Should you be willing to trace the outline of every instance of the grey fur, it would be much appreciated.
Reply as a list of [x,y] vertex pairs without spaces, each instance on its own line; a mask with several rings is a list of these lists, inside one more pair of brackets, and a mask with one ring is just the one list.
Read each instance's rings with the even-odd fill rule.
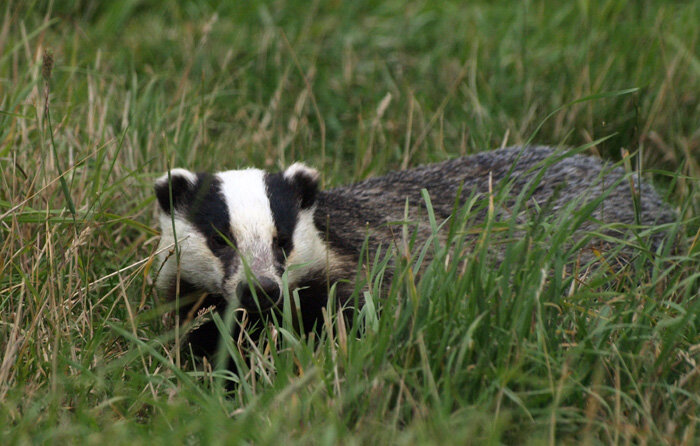
[[[631,180],[640,196],[639,222],[643,225],[672,222],[676,219],[674,214],[648,183],[637,184],[637,175],[625,173],[620,167],[614,167],[596,158],[582,155],[563,156],[565,151],[542,146],[532,147],[511,147],[392,173],[363,181],[353,185],[319,192],[315,217],[316,224],[335,251],[344,253],[352,268],[356,268],[359,250],[368,234],[370,256],[379,244],[389,246],[397,239],[398,229],[386,223],[404,220],[405,205],[408,200],[412,217],[424,204],[420,189],[428,190],[438,223],[452,214],[458,189],[462,186],[462,203],[474,193],[486,199],[489,194],[489,181],[495,193],[509,181],[510,193],[501,203],[496,204],[496,219],[501,221],[509,218],[518,194],[532,181],[537,185],[518,216],[520,222],[528,221],[539,206],[546,212],[554,214],[572,203],[579,207],[607,193],[602,203],[572,236],[598,228],[598,222],[634,224],[636,220]],[[417,242],[420,247],[431,233],[425,217],[418,222]],[[473,225],[483,222],[487,212],[482,209],[473,220]],[[652,241],[655,246],[663,237],[656,235]],[[613,229],[602,231],[620,237]],[[590,260],[591,256],[584,253],[583,261]],[[541,179],[534,180],[541,173]]]

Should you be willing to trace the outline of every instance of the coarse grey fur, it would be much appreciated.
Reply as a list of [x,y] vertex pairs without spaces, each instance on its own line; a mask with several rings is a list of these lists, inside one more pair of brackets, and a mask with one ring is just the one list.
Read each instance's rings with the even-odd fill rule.
[[[639,195],[639,223],[644,226],[671,222],[676,219],[674,212],[665,204],[653,188],[645,182],[637,183],[638,177],[593,157],[578,154],[566,156],[565,151],[543,146],[510,147],[387,174],[347,186],[319,192],[314,221],[333,249],[346,255],[349,268],[345,279],[352,277],[363,242],[369,236],[370,257],[381,243],[385,247],[393,246],[400,236],[398,227],[387,223],[405,221],[406,199],[410,206],[410,217],[426,205],[420,191],[426,188],[438,224],[450,217],[455,208],[455,198],[461,186],[461,203],[475,194],[486,199],[491,191],[497,193],[506,181],[510,194],[501,202],[496,201],[495,219],[501,221],[510,218],[518,194],[530,185],[534,187],[517,217],[518,222],[526,222],[541,208],[552,215],[571,204],[578,208],[604,195],[601,205],[597,207],[572,236],[596,229],[602,224],[613,223],[634,224],[637,218],[633,198],[633,187]],[[416,220],[416,246],[421,246],[431,234],[424,209],[422,218]],[[473,220],[473,224],[482,223],[487,213],[483,208]],[[622,233],[606,228],[605,233],[621,238]],[[655,246],[663,239],[662,235],[655,235],[651,243]],[[582,260],[591,260],[591,254],[583,253]]]
[[[555,216],[569,205],[577,209],[602,197],[600,203],[571,236],[573,241],[585,232],[602,228],[601,232],[625,239],[629,235],[612,227],[609,223],[623,223],[624,229],[636,223],[647,225],[673,222],[676,216],[648,183],[638,181],[638,177],[593,157],[569,153],[565,150],[539,146],[505,148],[406,170],[394,172],[346,186],[317,192],[318,172],[301,164],[296,164],[285,172],[282,187],[296,187],[292,179],[302,179],[303,195],[294,195],[299,202],[294,209],[299,211],[294,250],[286,253],[289,260],[303,247],[297,246],[310,240],[325,248],[310,250],[316,258],[290,286],[298,289],[304,326],[307,331],[321,320],[321,310],[327,303],[329,286],[336,285],[336,298],[340,304],[348,304],[355,288],[354,281],[365,241],[370,259],[381,245],[386,249],[394,249],[401,238],[401,226],[392,223],[408,220],[416,246],[421,247],[432,235],[421,190],[427,189],[438,225],[452,216],[458,192],[461,187],[460,204],[475,198],[478,204],[469,224],[478,225],[484,222],[488,202],[493,203],[494,221],[507,221],[514,217],[518,223],[525,223],[540,211]],[[186,291],[205,291],[218,298],[218,302],[224,304],[233,302],[229,291],[201,284],[197,286],[187,283]],[[160,290],[171,296],[176,287],[170,278],[159,283]],[[504,248],[494,244],[495,259],[502,255]],[[652,246],[662,242],[662,235],[652,236]],[[594,258],[584,248],[582,255],[584,262]],[[639,209],[635,210],[633,190],[639,195]],[[161,218],[161,226],[165,232],[170,218]],[[228,209],[239,218],[245,218],[246,213]],[[517,197],[524,192],[524,200],[516,207]],[[506,196],[491,201],[492,196],[504,192]],[[302,219],[303,212],[312,212],[312,218]],[[599,240],[590,243],[604,249]],[[247,259],[252,265],[257,259]],[[183,256],[181,263],[190,261]],[[313,227],[298,228],[301,224]],[[281,272],[289,265],[281,265]],[[217,274],[209,271],[207,277]],[[203,337],[213,336],[209,331]],[[306,235],[298,236],[302,229]]]
[[[431,204],[437,218],[448,219],[454,209],[456,192],[462,186],[462,200],[474,193],[487,197],[490,187],[495,192],[499,190],[502,181],[511,181],[510,188],[511,193],[500,212],[504,218],[520,192],[544,169],[541,180],[535,181],[536,185],[528,201],[540,205],[549,204],[548,212],[555,213],[573,202],[584,204],[606,193],[602,204],[591,215],[602,222],[635,223],[632,182],[641,198],[640,223],[646,225],[673,222],[676,216],[647,182],[637,183],[636,176],[593,157],[578,154],[564,157],[550,165],[546,162],[555,160],[565,153],[546,146],[507,147],[506,148],[390,173],[351,185],[320,192],[317,201],[315,220],[321,231],[329,231],[331,245],[342,251],[355,252],[361,247],[369,227],[373,236],[371,246],[394,239],[394,231],[384,223],[403,220],[406,200],[414,207],[423,205],[422,189],[426,189],[430,196]],[[590,219],[580,228],[580,232],[588,231],[598,226],[594,219]],[[429,228],[425,228],[424,234],[429,235]]]

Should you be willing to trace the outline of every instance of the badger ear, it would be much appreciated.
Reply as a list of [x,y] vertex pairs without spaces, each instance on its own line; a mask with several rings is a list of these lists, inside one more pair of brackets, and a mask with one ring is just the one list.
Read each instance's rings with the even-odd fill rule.
[[302,163],[294,163],[286,169],[283,175],[286,181],[292,184],[297,192],[300,200],[300,205],[301,209],[307,209],[313,205],[317,194],[320,175],[316,169],[309,167]]
[[197,178],[195,174],[185,169],[176,168],[167,173],[156,180],[154,186],[154,190],[161,209],[165,213],[170,214],[173,208],[176,209],[186,204],[189,199],[186,197],[191,197],[195,189]]

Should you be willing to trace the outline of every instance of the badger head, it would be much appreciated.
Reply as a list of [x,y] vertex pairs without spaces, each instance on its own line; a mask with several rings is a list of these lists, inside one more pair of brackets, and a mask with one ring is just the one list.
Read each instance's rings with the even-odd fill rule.
[[160,209],[161,240],[159,248],[162,266],[156,283],[161,292],[172,297],[179,279],[180,290],[201,291],[222,296],[235,308],[243,307],[253,311],[268,309],[281,301],[282,274],[287,270],[288,284],[292,289],[305,274],[312,270],[321,270],[327,257],[326,248],[314,225],[313,216],[319,176],[317,171],[297,162],[280,173],[269,173],[256,169],[236,170],[217,173],[194,173],[184,169],[173,169],[155,182],[155,192]]

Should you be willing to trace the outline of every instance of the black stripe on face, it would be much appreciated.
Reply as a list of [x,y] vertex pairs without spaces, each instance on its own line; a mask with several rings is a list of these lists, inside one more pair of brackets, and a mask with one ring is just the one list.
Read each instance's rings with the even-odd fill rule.
[[293,186],[285,180],[282,173],[276,173],[274,174],[266,174],[264,180],[271,211],[277,232],[276,238],[274,242],[275,254],[279,263],[283,265],[285,255],[289,255],[293,248],[293,235],[297,222],[299,210],[299,206],[297,194]]
[[205,238],[209,248],[223,263],[226,276],[232,274],[232,268],[235,251],[231,245],[235,246],[235,241],[230,229],[230,216],[227,203],[221,189],[221,181],[217,176],[207,173],[198,173],[196,182],[190,195],[185,203],[187,219]]

